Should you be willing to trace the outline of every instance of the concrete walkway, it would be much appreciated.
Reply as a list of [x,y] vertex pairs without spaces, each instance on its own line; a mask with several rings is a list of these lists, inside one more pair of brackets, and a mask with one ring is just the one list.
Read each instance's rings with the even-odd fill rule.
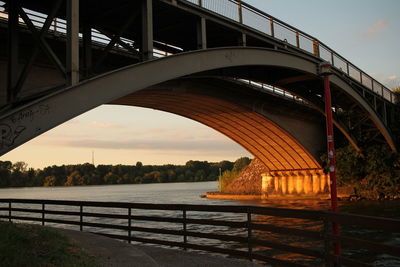
[[96,257],[101,266],[108,267],[123,267],[127,266],[154,267],[158,266],[175,267],[189,267],[193,266],[200,267],[218,267],[229,266],[248,267],[263,266],[244,260],[230,259],[218,256],[209,255],[192,252],[186,252],[182,250],[161,248],[143,245],[135,245],[98,235],[89,233],[63,229],[51,228],[69,237],[71,241],[77,244],[89,254]]

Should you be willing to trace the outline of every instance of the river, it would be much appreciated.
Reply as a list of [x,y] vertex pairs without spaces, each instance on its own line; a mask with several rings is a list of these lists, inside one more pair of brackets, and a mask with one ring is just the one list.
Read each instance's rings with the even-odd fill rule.
[[[208,199],[198,197],[208,191],[216,191],[218,186],[217,182],[200,182],[198,183],[184,183],[150,184],[92,186],[66,187],[41,187],[0,189],[0,198],[50,199],[55,200],[73,200],[131,202],[140,203],[196,204],[209,205],[252,205],[283,208],[325,210],[329,209],[329,200],[258,200],[248,201]],[[380,216],[400,219],[400,201],[362,201],[356,202],[340,201],[340,211],[376,216]],[[297,228],[319,230],[321,226],[309,221],[281,219],[274,218],[272,223],[279,226],[288,226],[295,223]],[[377,266],[400,266],[400,260],[386,255],[374,255],[372,261]],[[303,246],[313,246],[318,247],[322,245],[307,240],[288,238],[285,243]],[[298,259],[296,255],[276,253],[266,249],[266,253],[284,259]],[[386,243],[400,245],[400,235],[392,235],[384,238]],[[220,214],[209,215],[214,219],[244,219],[234,214],[227,214],[222,218]],[[135,225],[160,227],[159,223],[143,222]],[[282,235],[270,234],[267,239],[282,241]],[[236,243],[225,242],[222,247],[238,248]],[[104,219],[103,223],[122,223],[114,219]],[[217,240],[206,240],[207,244],[220,245]],[[353,252],[358,257],[363,257],[362,252]],[[171,212],[164,212],[161,216],[171,216]],[[303,257],[300,261],[308,261],[309,259]],[[201,218],[202,214],[192,214]],[[148,238],[153,234],[143,234]],[[260,221],[267,218],[256,218]],[[313,266],[320,265],[314,262]],[[211,229],[200,229],[206,231]],[[222,228],[222,232],[227,230]],[[71,226],[66,228],[75,228]],[[196,230],[195,226],[192,230]],[[87,228],[84,230],[92,230]]]

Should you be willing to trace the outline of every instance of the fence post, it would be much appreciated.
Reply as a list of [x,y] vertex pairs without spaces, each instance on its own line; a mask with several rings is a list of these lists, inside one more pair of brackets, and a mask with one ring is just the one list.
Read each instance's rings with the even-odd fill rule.
[[239,0],[237,1],[238,7],[238,11],[239,23],[243,24],[243,20],[242,9],[242,5],[241,0]]
[[12,205],[10,200],[9,202],[9,222],[11,222],[11,217],[12,213],[11,215]]
[[250,210],[248,208],[247,213],[247,220],[248,238],[248,257],[251,262],[252,260],[252,227],[251,229],[252,221],[252,215]]
[[42,226],[46,225],[45,224],[45,203],[42,203]]
[[131,209],[129,206],[128,211],[128,229],[129,227],[128,232],[128,238],[129,238],[128,242],[131,243]]
[[187,248],[186,246],[187,242],[187,237],[186,230],[187,232],[186,216],[186,210],[184,206],[182,210],[183,214],[182,213],[183,221],[183,228],[184,236],[183,234],[184,250],[188,249]]
[[296,44],[297,48],[300,48],[300,46],[299,33],[300,32],[296,31]]
[[319,42],[317,40],[313,40],[313,52],[314,56],[319,57],[320,57],[320,55]]
[[84,205],[80,204],[80,231],[84,230],[83,229],[83,224],[82,226],[83,220],[83,213],[82,215],[83,211],[83,206]]
[[274,37],[275,37],[274,30],[274,22],[272,17],[270,17],[269,20],[270,24],[270,28],[271,36]]

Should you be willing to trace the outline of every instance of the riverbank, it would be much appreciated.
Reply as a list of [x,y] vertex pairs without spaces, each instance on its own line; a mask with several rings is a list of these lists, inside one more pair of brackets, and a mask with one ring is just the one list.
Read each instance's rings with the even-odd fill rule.
[[[318,194],[267,194],[263,195],[259,194],[240,194],[236,193],[215,191],[211,191],[203,195],[209,199],[234,200],[264,200],[262,199],[280,200],[285,199],[308,200],[312,199],[321,200],[325,200],[330,199],[330,193]],[[349,186],[338,187],[338,199],[341,200],[357,201],[360,200],[396,200],[400,199],[400,191],[396,194],[377,194],[376,192],[369,190],[365,190],[357,191],[353,185]]]
[[[259,194],[240,194],[223,192],[215,191],[207,192],[205,195],[206,198],[211,199],[237,200],[251,200],[274,199],[278,200],[283,199],[288,199],[305,200],[314,199],[323,200],[330,199],[330,193],[320,194],[310,194],[306,195],[298,194],[299,195],[293,194],[288,194],[284,195],[276,194],[263,195]],[[346,186],[348,187],[338,187],[338,198],[341,199],[349,200],[353,197],[354,199],[354,191],[352,187]]]

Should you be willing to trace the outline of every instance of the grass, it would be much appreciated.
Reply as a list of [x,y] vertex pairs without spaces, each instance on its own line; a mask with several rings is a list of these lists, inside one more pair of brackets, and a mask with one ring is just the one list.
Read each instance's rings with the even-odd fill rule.
[[31,267],[40,266],[42,267],[69,266],[83,267],[88,266],[98,266],[93,257],[87,254],[75,244],[74,244],[65,236],[56,232],[53,230],[36,225],[18,224],[0,221],[0,266],[5,267],[18,266],[22,267],[27,266]]

